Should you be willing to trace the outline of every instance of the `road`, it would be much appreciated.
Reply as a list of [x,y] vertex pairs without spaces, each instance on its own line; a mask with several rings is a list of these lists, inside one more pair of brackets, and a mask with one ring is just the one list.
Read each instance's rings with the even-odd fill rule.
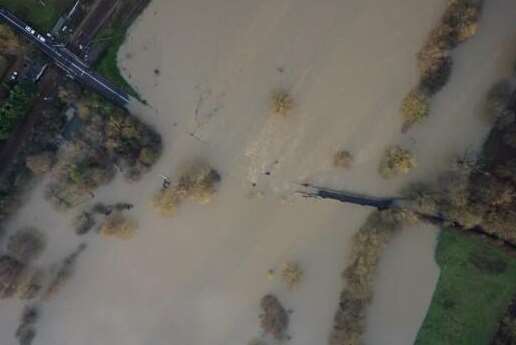
[[50,39],[39,33],[34,31],[29,25],[5,9],[0,8],[0,20],[4,21],[14,29],[32,42],[45,54],[49,57],[63,70],[71,77],[85,86],[93,89],[111,101],[121,106],[126,106],[129,101],[129,96],[125,92],[114,86],[108,81],[93,71],[78,57],[58,42],[54,42]]

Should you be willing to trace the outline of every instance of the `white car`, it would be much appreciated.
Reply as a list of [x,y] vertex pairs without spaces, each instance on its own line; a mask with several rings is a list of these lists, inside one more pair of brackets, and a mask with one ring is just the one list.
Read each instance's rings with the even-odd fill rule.
[[38,40],[44,43],[46,42],[46,39],[42,36],[38,34],[37,37]]
[[17,71],[15,71],[10,75],[9,79],[10,81],[14,81],[18,78],[19,74]]
[[26,26],[25,29],[28,33],[33,34],[35,34],[35,30],[30,27],[31,26]]

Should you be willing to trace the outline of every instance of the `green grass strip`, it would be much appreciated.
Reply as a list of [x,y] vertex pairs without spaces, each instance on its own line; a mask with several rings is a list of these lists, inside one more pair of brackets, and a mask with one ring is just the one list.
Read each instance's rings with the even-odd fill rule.
[[499,323],[516,290],[516,258],[510,256],[480,238],[464,235],[453,231],[445,230],[441,233],[436,253],[436,259],[441,271],[437,286],[427,315],[416,339],[415,345],[488,345],[495,333]]

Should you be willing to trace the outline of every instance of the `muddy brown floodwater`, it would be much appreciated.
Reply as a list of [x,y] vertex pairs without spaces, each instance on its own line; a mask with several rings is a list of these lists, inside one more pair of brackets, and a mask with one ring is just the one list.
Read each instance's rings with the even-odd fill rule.
[[[436,98],[430,118],[403,137],[398,109],[401,99],[417,80],[415,55],[445,7],[446,0],[262,0],[154,0],[132,29],[119,57],[124,73],[151,106],[133,105],[136,113],[163,134],[165,152],[155,168],[138,183],[128,184],[119,179],[96,193],[96,201],[134,203],[132,214],[139,222],[136,237],[129,241],[105,240],[93,234],[85,239],[89,247],[80,257],[74,277],[55,299],[45,304],[35,345],[145,344],[160,345],[243,345],[259,334],[259,301],[266,293],[274,293],[292,313],[290,320],[291,345],[326,344],[343,282],[340,277],[349,248],[349,239],[362,223],[370,210],[328,201],[306,200],[296,195],[300,183],[306,182],[381,196],[393,195],[409,182],[430,178],[447,167],[452,156],[479,147],[488,129],[480,117],[481,100],[492,83],[508,73],[516,44],[516,3],[510,0],[489,0],[478,36],[456,50],[456,64],[449,84]],[[433,258],[437,230],[413,228],[399,235],[381,262],[375,300],[370,310],[367,344],[411,344],[428,307],[439,272]],[[174,178],[175,170],[196,159],[208,160],[223,176],[218,194],[210,205],[182,205],[175,218],[162,218],[150,206],[150,199],[161,183],[160,174]],[[53,211],[43,198],[43,181],[9,229],[33,224],[47,232],[50,245],[40,263],[50,263],[71,253],[80,240],[71,231],[70,216]],[[410,175],[386,181],[376,173],[380,157],[389,144],[403,144],[415,152],[419,165]],[[303,282],[291,292],[268,272],[293,259],[304,268]],[[286,117],[272,116],[269,103],[273,89],[287,88],[294,97],[295,107]],[[0,322],[2,334],[14,334],[17,304],[3,301]],[[344,148],[354,155],[354,164],[348,171],[332,167],[333,153]],[[1,344],[14,345],[14,339]]]

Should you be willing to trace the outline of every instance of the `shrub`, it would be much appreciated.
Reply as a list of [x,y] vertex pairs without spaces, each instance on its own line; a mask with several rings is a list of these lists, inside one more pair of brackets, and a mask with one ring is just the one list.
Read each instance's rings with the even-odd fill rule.
[[334,327],[331,333],[329,344],[332,345],[361,345],[362,343],[361,338],[365,331],[366,313],[367,303],[361,299],[353,297],[349,290],[346,289],[341,292],[339,303],[339,307],[334,318]]
[[379,171],[381,175],[385,178],[389,178],[404,174],[406,174],[415,167],[416,164],[413,156],[411,152],[398,146],[388,148],[380,164]]
[[333,158],[333,163],[335,167],[339,168],[343,168],[347,169],[350,168],[353,162],[353,158],[352,154],[348,151],[344,150],[338,150],[340,151],[336,152]]
[[430,186],[423,184],[413,184],[407,187],[403,192],[404,199],[408,202],[408,208],[420,213],[427,215],[433,215],[437,214],[439,207],[439,196]]
[[343,276],[347,287],[342,291],[337,312],[334,319],[334,324],[330,339],[330,345],[362,345],[362,336],[365,330],[365,317],[367,307],[371,300],[373,292],[373,283],[376,273],[379,260],[387,243],[406,222],[411,222],[410,212],[393,209],[388,211],[376,212],[370,215],[363,226],[353,235],[349,263],[345,270]]
[[269,334],[279,341],[283,340],[287,337],[286,333],[288,329],[289,323],[289,316],[287,312],[281,304],[276,296],[272,295],[265,295],[262,299],[260,304],[263,312],[260,316],[261,326],[265,334]]
[[417,64],[419,71],[421,75],[431,74],[435,74],[438,70],[442,68],[441,66],[445,61],[450,59],[450,52],[445,48],[444,48],[440,42],[430,41],[422,47],[417,56]]
[[79,187],[81,190],[90,191],[95,189],[102,185],[108,184],[114,177],[115,173],[113,166],[108,163],[97,161],[92,158],[88,158],[68,166],[68,182]]
[[158,209],[161,214],[165,216],[171,216],[175,215],[178,205],[183,201],[183,197],[172,187],[170,187],[161,189],[154,197],[153,200],[153,204],[156,209]]
[[143,147],[140,151],[138,159],[143,164],[147,166],[151,166],[152,165],[158,160],[159,156],[159,152],[156,151],[148,147]]
[[164,215],[174,215],[179,204],[188,199],[201,204],[205,204],[209,202],[216,191],[216,185],[221,179],[219,173],[214,169],[203,163],[193,165],[189,168],[181,175],[177,184],[168,186],[160,190],[155,196],[153,201],[156,208]]
[[289,289],[293,289],[298,286],[301,282],[303,278],[304,273],[301,267],[298,263],[292,262],[288,262],[283,265],[280,275],[282,280],[286,285]]
[[430,110],[430,106],[428,96],[425,92],[418,88],[413,90],[403,99],[400,110],[403,120],[404,124],[404,128],[408,128],[413,125],[413,124],[422,120],[428,116]]
[[106,217],[106,218],[100,229],[101,234],[106,237],[113,237],[119,239],[129,239],[133,237],[136,229],[136,223],[132,219],[128,218],[119,212],[115,212]]
[[72,208],[83,202],[88,198],[93,197],[93,191],[100,186],[108,184],[115,176],[116,172],[112,163],[104,157],[90,156],[84,157],[80,154],[79,157],[72,156],[71,158],[67,157],[63,158],[56,166],[55,171],[54,181],[47,186],[46,195],[47,199],[59,208],[66,209]]
[[34,338],[36,334],[35,328],[35,324],[39,318],[39,313],[35,306],[26,306],[23,310],[20,322],[16,330],[15,335],[20,345],[31,345]]
[[446,56],[436,62],[432,67],[424,71],[421,76],[420,85],[420,89],[423,90],[423,94],[430,95],[428,96],[434,95],[442,89],[446,85],[449,80],[452,70],[453,61],[450,56]]
[[288,91],[284,89],[278,89],[273,92],[272,97],[272,109],[273,113],[285,116],[291,111],[294,106],[294,101],[292,97]]
[[442,19],[442,23],[449,26],[454,32],[457,44],[462,43],[474,36],[478,30],[478,23],[482,7],[483,0],[450,0],[449,5]]
[[26,263],[40,256],[45,248],[45,243],[43,234],[36,229],[32,228],[25,228],[15,233],[9,237],[7,245],[7,254],[21,262]]

